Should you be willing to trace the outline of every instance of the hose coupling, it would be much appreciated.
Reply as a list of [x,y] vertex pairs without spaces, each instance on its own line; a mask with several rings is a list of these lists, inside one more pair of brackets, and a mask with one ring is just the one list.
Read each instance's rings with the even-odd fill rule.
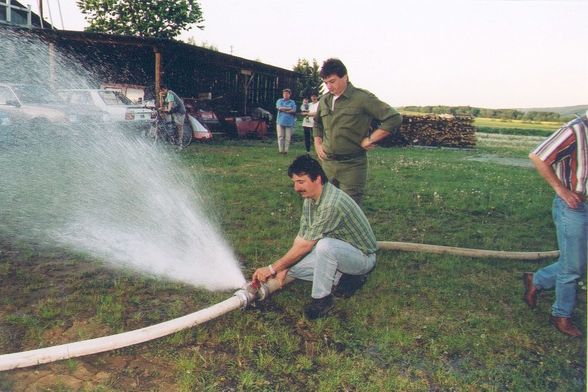
[[257,297],[257,291],[252,285],[250,281],[244,285],[241,289],[237,290],[233,295],[236,296],[240,299],[241,303],[241,309],[245,309],[250,303],[254,302]]

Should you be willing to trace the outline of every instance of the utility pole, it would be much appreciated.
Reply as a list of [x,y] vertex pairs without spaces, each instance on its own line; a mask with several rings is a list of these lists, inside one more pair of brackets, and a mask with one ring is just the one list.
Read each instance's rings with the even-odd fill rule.
[[40,23],[42,30],[44,27],[44,21],[43,4],[43,0],[38,0],[39,8]]

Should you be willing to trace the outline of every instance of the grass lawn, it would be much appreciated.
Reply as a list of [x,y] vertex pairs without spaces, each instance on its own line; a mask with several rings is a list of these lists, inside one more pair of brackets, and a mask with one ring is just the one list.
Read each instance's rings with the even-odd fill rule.
[[[302,308],[310,297],[310,283],[296,282],[253,308],[228,314],[205,324],[161,339],[117,351],[0,373],[0,390],[100,391],[586,391],[586,339],[569,339],[547,323],[554,292],[542,293],[537,311],[530,311],[522,301],[521,273],[548,264],[549,260],[533,262],[380,251],[375,271],[360,292],[348,300],[338,300],[331,316],[311,323],[302,316]],[[529,150],[519,144],[498,146],[486,141],[476,149],[380,148],[369,153],[370,176],[364,208],[379,240],[420,242],[430,244],[514,251],[545,251],[557,248],[550,210],[553,193],[533,169],[509,165],[507,158],[525,158]],[[91,257],[0,238],[0,353],[5,353],[49,346],[144,327],[192,312],[229,297],[233,292],[212,293],[189,286],[137,275],[129,271],[113,271]],[[284,254],[297,232],[301,200],[293,191],[285,170],[293,158],[304,151],[300,135],[288,156],[279,155],[274,141],[215,141],[209,144],[193,144],[179,154],[180,162],[194,172],[226,238],[240,258],[246,276]],[[586,331],[586,291],[580,288],[574,321]],[[481,156],[505,157],[505,162],[472,160]]]

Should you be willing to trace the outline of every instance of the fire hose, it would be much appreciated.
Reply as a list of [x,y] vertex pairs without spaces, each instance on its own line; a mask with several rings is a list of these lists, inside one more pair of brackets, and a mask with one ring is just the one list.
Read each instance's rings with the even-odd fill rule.
[[[21,352],[0,355],[0,371],[15,369],[114,350],[149,341],[181,331],[204,323],[239,308],[243,309],[256,301],[263,301],[274,292],[282,288],[279,282],[275,279],[270,279],[258,288],[254,288],[251,283],[246,284],[243,288],[235,292],[233,296],[223,301],[209,307],[181,317],[147,327],[114,335]],[[559,255],[559,251],[538,252],[510,252],[473,249],[400,242],[388,242],[378,241],[378,248],[384,250],[393,250],[457,255],[471,257],[488,257],[505,259],[534,260],[545,258],[554,258]],[[294,279],[288,276],[284,284],[290,283]]]

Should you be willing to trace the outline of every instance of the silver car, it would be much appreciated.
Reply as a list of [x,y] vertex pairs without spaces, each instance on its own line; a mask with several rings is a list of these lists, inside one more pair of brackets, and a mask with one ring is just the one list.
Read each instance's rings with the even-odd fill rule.
[[106,118],[105,113],[91,106],[85,105],[72,105],[65,102],[54,92],[46,86],[40,85],[16,84],[0,83],[0,110],[9,114],[13,124],[20,126],[32,124],[33,125],[45,125],[49,124],[62,125],[96,123],[103,122]]
[[140,126],[149,126],[155,118],[156,114],[154,110],[141,105],[135,104],[120,92],[112,90],[100,89],[68,89],[59,91],[60,96],[67,102],[74,104],[90,104],[95,106],[107,114],[108,121],[125,125]]

